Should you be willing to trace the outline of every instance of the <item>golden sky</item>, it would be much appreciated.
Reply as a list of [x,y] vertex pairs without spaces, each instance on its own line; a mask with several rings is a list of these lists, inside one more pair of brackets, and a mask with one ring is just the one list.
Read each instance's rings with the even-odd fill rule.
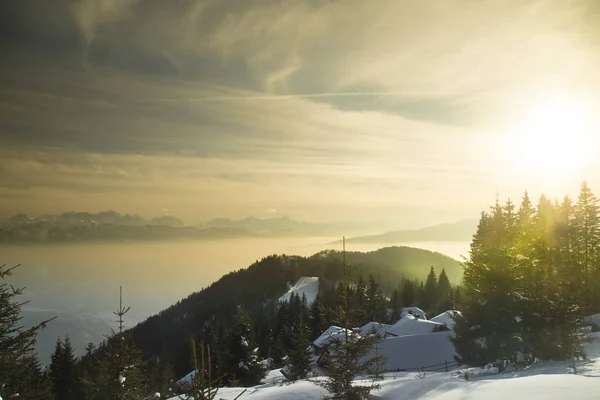
[[477,217],[480,210],[494,201],[496,193],[517,200],[526,188],[536,197],[543,191],[552,196],[575,195],[583,178],[600,193],[598,122],[600,114],[600,2],[593,0],[486,1],[316,0],[52,0],[20,0],[7,3],[0,19],[0,218],[19,212],[33,213],[113,210],[151,216],[169,212],[193,223],[219,216],[233,217],[283,215],[314,221],[392,218],[430,223]]

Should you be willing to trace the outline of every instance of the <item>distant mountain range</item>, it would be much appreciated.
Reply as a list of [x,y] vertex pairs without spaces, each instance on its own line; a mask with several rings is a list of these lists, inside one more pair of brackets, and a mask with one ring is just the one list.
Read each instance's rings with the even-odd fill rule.
[[[441,242],[456,241],[465,241],[470,242],[477,228],[478,221],[474,219],[469,219],[451,223],[440,224],[420,229],[392,231],[380,234],[354,237],[346,239],[346,243],[363,244],[375,243],[386,244],[390,244],[412,242],[426,242],[437,241]],[[336,245],[342,241],[335,241]]]
[[219,218],[211,220],[200,226],[204,227],[240,229],[250,231],[260,235],[271,235],[282,236],[292,235],[315,236],[340,235],[344,233],[348,234],[372,231],[376,231],[378,227],[386,224],[386,221],[361,221],[318,223],[296,221],[287,216],[281,216],[283,217],[260,219],[261,218],[249,217],[238,220],[233,220],[226,218]]
[[[101,241],[212,239],[224,239],[262,237],[327,236],[358,235],[383,229],[392,225],[389,221],[349,222],[339,222],[321,223],[296,221],[286,216],[263,219],[252,217],[237,220],[219,218],[194,226],[186,226],[183,221],[171,215],[165,215],[148,220],[138,215],[123,214],[113,211],[104,211],[99,213],[73,212],[35,217],[27,214],[19,214],[0,221],[0,243],[47,243]],[[359,236],[347,240],[353,243],[400,243],[410,241],[469,241],[475,231],[476,221],[467,220],[452,224],[445,224],[417,230],[393,231],[378,235]]]

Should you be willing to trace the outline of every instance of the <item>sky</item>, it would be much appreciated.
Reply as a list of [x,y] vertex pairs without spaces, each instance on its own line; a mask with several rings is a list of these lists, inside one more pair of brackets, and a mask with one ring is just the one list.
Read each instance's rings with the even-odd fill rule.
[[218,217],[285,216],[310,221],[393,219],[425,224],[475,217],[498,196],[518,200],[522,193],[575,196],[582,179],[600,193],[598,124],[600,92],[600,3],[594,0],[405,1],[390,0],[1,0],[0,44],[0,218],[21,212],[33,214],[111,210],[150,216],[173,214],[191,223]]

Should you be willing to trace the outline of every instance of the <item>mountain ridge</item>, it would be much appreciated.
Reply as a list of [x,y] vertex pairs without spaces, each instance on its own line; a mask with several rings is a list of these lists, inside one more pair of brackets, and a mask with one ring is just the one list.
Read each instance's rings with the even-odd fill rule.
[[[473,236],[476,231],[478,220],[472,219],[466,219],[452,223],[446,223],[438,224],[418,229],[390,231],[379,234],[353,237],[345,239],[347,243],[363,244],[374,243],[388,244],[405,242],[452,241],[471,241]],[[339,244],[343,241],[340,240],[332,242],[332,244]]]

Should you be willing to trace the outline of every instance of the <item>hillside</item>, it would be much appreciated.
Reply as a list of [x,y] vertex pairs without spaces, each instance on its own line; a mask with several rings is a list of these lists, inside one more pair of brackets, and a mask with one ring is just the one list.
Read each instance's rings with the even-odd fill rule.
[[[375,266],[382,267],[393,270],[397,268],[401,268],[403,274],[410,277],[421,278],[422,272],[428,270],[430,266],[434,266],[438,273],[444,268],[450,281],[455,284],[459,283],[462,275],[462,268],[459,262],[448,256],[440,253],[422,250],[404,246],[391,246],[368,252],[346,252],[346,261],[359,267],[356,273],[361,273],[360,267],[364,267],[368,269]],[[312,256],[311,258],[342,262],[342,252],[338,251],[323,251]]]
[[[339,280],[341,276],[341,253],[330,251],[318,253],[308,258],[295,256],[275,255],[267,257],[245,269],[229,273],[209,286],[191,295],[165,310],[141,323],[133,328],[134,339],[147,358],[157,355],[172,362],[178,375],[182,376],[189,372],[189,340],[192,335],[197,337],[207,325],[218,330],[231,319],[239,305],[253,313],[254,320],[260,321],[261,315],[268,312],[269,307],[276,307],[275,303],[300,277],[316,277],[329,282]],[[439,273],[444,267],[450,278],[460,276],[460,265],[457,261],[443,255],[420,249],[401,247],[395,247],[366,253],[347,253],[348,267],[354,271],[351,278],[355,280],[361,275],[366,278],[371,274],[375,276],[385,292],[390,293],[406,277],[425,279],[432,264]]]
[[[478,221],[469,219],[460,221],[454,223],[440,224],[420,229],[392,231],[380,234],[354,237],[346,239],[346,243],[355,243],[366,244],[371,243],[394,244],[406,242],[448,241],[466,241],[470,242],[474,233],[475,233]],[[339,241],[334,242],[339,244]]]

